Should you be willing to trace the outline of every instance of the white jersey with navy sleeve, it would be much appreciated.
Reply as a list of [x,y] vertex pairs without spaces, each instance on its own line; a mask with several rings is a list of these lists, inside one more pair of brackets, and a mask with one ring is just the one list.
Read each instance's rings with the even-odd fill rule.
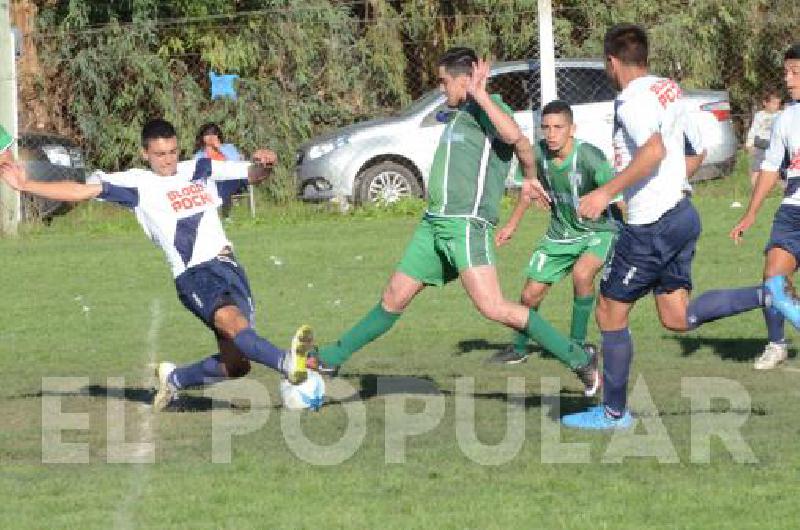
[[94,173],[90,179],[102,184],[102,191],[97,199],[122,205],[133,210],[139,223],[147,235],[162,248],[171,267],[174,278],[191,267],[212,259],[225,247],[231,245],[224,232],[217,210],[223,199],[233,193],[247,181],[249,162],[230,162],[201,159],[178,163],[176,175],[163,177],[144,169],[133,169],[116,173]]
[[782,111],[775,120],[770,139],[770,143],[761,166],[761,170],[776,172],[780,170],[782,165],[786,165],[787,186],[782,204],[800,205],[800,103],[794,102]]
[[677,83],[670,79],[647,75],[634,80],[616,97],[614,104],[615,115],[613,136],[614,166],[617,174],[627,167],[640,147],[646,143],[654,134],[660,133],[667,154],[650,175],[644,177],[623,192],[628,209],[628,223],[635,225],[650,224],[660,219],[663,214],[675,206],[683,197],[683,191],[686,180],[685,156],[687,143],[690,139],[684,134],[688,117],[681,99],[681,90]]

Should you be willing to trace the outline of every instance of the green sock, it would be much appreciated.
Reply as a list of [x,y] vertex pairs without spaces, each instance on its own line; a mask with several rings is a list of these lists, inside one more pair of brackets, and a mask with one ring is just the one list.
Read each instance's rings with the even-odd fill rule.
[[513,349],[521,358],[527,354],[527,345],[529,340],[526,334],[517,331],[514,334],[513,345]]
[[570,338],[574,341],[580,344],[584,344],[587,335],[588,323],[592,310],[594,302],[594,294],[586,296],[575,296],[573,301],[571,327],[570,332]]
[[539,316],[535,309],[529,310],[529,318],[525,332],[528,338],[535,341],[565,364],[572,369],[583,366],[588,362],[589,358],[581,345],[568,339],[562,335],[550,324]]
[[400,316],[400,313],[392,313],[384,310],[380,301],[365,317],[339,338],[335,343],[321,347],[319,351],[319,357],[326,364],[338,366],[342,364],[350,358],[354,352],[376,339],[388,331]]

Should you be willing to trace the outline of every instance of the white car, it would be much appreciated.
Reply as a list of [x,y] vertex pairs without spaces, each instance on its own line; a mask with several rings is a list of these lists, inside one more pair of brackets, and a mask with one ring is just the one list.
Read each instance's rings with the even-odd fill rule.
[[[402,197],[424,195],[434,153],[449,112],[443,94],[438,90],[432,90],[394,116],[359,123],[332,131],[301,146],[297,154],[296,177],[299,197],[306,200],[344,199],[358,203],[379,201],[392,202]],[[605,74],[603,61],[577,59],[556,61],[557,95],[572,106],[577,129],[576,136],[601,148],[610,159],[613,152],[611,147],[614,90]],[[729,97],[726,91],[686,91],[684,97],[696,122],[707,156],[694,180],[725,175],[734,165],[738,144],[730,117]],[[539,68],[536,61],[517,61],[494,64],[488,86],[489,93],[499,93],[514,111],[515,119],[529,139],[537,137],[541,106]]]

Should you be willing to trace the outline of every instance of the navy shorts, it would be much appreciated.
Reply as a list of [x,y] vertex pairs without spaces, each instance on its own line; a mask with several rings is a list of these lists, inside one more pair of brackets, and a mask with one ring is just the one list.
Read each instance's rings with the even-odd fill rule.
[[800,264],[800,206],[792,205],[782,204],[776,212],[773,223],[769,240],[765,248],[765,253],[771,249],[777,247],[789,252]]
[[701,223],[699,215],[689,199],[685,198],[655,222],[647,225],[634,225],[624,224],[613,251],[613,255],[603,272],[600,291],[603,296],[612,300],[632,303],[652,291],[657,295],[669,293],[682,288],[692,291],[691,266],[697,242],[701,232]]
[[187,269],[175,279],[175,283],[178,297],[184,306],[216,333],[214,326],[214,313],[219,308],[228,305],[236,305],[252,326],[254,322],[254,309],[250,287],[243,268],[238,264],[232,256],[218,256],[213,259]]

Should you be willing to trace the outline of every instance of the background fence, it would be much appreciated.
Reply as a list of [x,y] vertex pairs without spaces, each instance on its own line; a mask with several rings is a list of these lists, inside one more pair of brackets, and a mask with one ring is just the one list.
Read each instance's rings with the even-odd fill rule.
[[[21,31],[21,56],[18,61],[20,144],[25,157],[55,157],[64,164],[59,178],[80,173],[81,155],[87,167],[117,170],[138,162],[140,126],[151,117],[164,116],[178,126],[184,157],[193,154],[195,132],[203,122],[218,122],[229,139],[246,152],[265,144],[280,154],[281,166],[267,194],[282,201],[294,197],[293,168],[296,147],[320,132],[353,122],[397,111],[435,86],[435,61],[451,45],[469,45],[497,60],[538,59],[537,0],[480,0],[329,1],[317,0],[133,0],[119,4],[88,1],[17,0],[11,3],[12,21]],[[782,56],[787,46],[800,35],[800,5],[795,0],[553,1],[555,54],[557,58],[601,57],[603,32],[613,23],[634,20],[650,30],[652,71],[678,79],[685,88],[728,89],[738,133],[742,136],[765,88],[782,86]],[[236,74],[237,99],[211,99],[211,74]],[[518,91],[519,104],[537,106],[538,82],[523,78],[517,87],[504,87],[505,91]],[[575,84],[573,90],[595,91],[592,78]],[[55,133],[70,140],[59,144],[41,132]],[[29,206],[30,213],[40,215],[48,205]]]

